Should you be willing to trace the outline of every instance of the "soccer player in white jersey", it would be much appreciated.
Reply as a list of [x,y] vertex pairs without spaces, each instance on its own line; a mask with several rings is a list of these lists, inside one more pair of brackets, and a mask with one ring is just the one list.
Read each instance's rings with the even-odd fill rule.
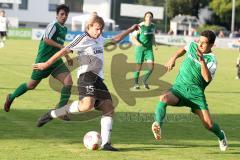
[[101,123],[102,149],[109,151],[115,151],[119,150],[111,146],[110,142],[110,138],[112,127],[113,120],[112,117],[114,113],[114,107],[112,101],[111,96],[106,86],[103,81],[104,77],[103,78],[104,50],[104,45],[107,43],[114,43],[118,42],[134,30],[138,29],[138,25],[136,24],[119,34],[108,40],[102,37],[102,33],[104,26],[104,22],[102,18],[98,16],[95,16],[89,19],[87,27],[87,31],[81,35],[77,36],[70,44],[51,57],[47,62],[43,63],[34,64],[32,68],[39,70],[44,70],[62,56],[72,52],[73,51],[77,51],[78,59],[80,66],[78,69],[78,80],[79,100],[75,101],[69,105],[63,107],[55,110],[51,110],[40,118],[38,121],[37,125],[39,128],[54,118],[58,118],[70,114],[89,111],[94,108],[102,111]]
[[8,22],[8,21],[5,15],[5,11],[3,10],[1,10],[0,13],[0,48],[3,48],[5,45],[6,38],[7,36]]
[[191,108],[192,112],[198,115],[204,126],[206,128],[217,136],[219,140],[219,146],[221,151],[225,151],[227,148],[227,140],[224,132],[220,129],[219,125],[212,120],[208,107],[205,96],[204,91],[207,86],[211,82],[216,70],[216,66],[217,66],[215,57],[211,49],[214,44],[216,36],[211,30],[207,30],[202,32],[198,43],[192,42],[183,48],[181,48],[171,57],[166,66],[169,71],[172,70],[175,65],[176,59],[177,59],[185,54],[184,62],[183,61],[176,79],[173,85],[169,91],[160,96],[155,112],[155,121],[152,125],[152,131],[156,139],[159,140],[161,139],[161,131],[163,123],[164,118],[166,113],[166,109],[167,105],[176,106],[186,106]]

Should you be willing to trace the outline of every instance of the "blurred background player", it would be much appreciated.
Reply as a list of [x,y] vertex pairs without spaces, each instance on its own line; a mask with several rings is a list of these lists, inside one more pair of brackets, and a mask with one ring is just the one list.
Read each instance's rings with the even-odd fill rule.
[[237,65],[236,63],[237,70],[237,74],[236,79],[240,79],[240,53],[237,59]]
[[78,82],[79,100],[75,101],[71,104],[65,106],[55,110],[51,110],[40,118],[38,121],[37,126],[40,127],[47,123],[55,118],[60,118],[63,116],[70,114],[75,114],[81,112],[85,112],[90,111],[95,108],[102,111],[101,124],[102,150],[115,151],[119,150],[111,146],[110,139],[112,127],[113,120],[114,108],[111,96],[106,86],[103,81],[104,77],[103,73],[104,63],[104,46],[113,43],[117,43],[130,33],[136,29],[138,29],[138,25],[134,25],[128,29],[110,39],[106,39],[102,36],[102,32],[105,24],[102,18],[96,15],[89,19],[87,28],[86,32],[76,37],[71,43],[61,50],[54,55],[54,56],[44,63],[39,63],[34,65],[33,68],[37,70],[43,70],[47,68],[53,64],[58,58],[71,52],[76,50],[77,54],[79,63],[78,72]]
[[156,47],[155,40],[155,29],[156,27],[154,23],[152,23],[153,15],[153,13],[151,12],[146,12],[144,15],[144,21],[139,24],[140,28],[139,30],[134,32],[131,37],[132,42],[136,45],[135,52],[136,71],[134,73],[134,89],[140,89],[139,81],[139,77],[141,68],[144,61],[146,61],[148,68],[148,69],[144,75],[143,80],[144,87],[147,89],[150,89],[148,83],[147,85],[147,81],[151,74],[153,70],[154,66],[154,57],[153,50],[152,46],[155,45]]
[[[66,105],[70,97],[71,93],[71,87],[73,83],[70,73],[66,65],[64,64],[62,59],[58,59],[56,62],[51,65],[47,70],[39,71],[33,70],[30,81],[26,83],[22,83],[13,93],[7,95],[6,101],[4,107],[5,112],[9,112],[11,105],[15,98],[20,96],[29,90],[35,89],[37,85],[41,82],[41,80],[51,75],[56,79],[60,81],[64,85],[61,91],[61,95],[59,103],[57,106],[58,107]],[[56,10],[56,20],[48,25],[39,45],[38,54],[35,60],[35,63],[45,62],[61,49],[64,48],[63,44],[64,44],[66,33],[67,35],[67,29],[64,25],[68,17],[69,11],[69,7],[63,4],[58,6]],[[72,60],[69,56],[65,56],[69,64],[72,65]]]
[[[239,53],[236,64],[237,72],[236,80],[237,78],[239,81],[240,77],[240,54]],[[238,46],[239,51],[240,53],[240,43],[240,38],[234,42],[234,45]]]
[[154,136],[157,140],[161,140],[161,131],[164,118],[166,113],[166,109],[167,105],[176,106],[187,106],[191,108],[192,112],[198,115],[203,124],[208,130],[212,132],[218,137],[219,141],[219,146],[221,151],[225,151],[227,148],[227,140],[223,130],[221,130],[217,123],[213,122],[209,111],[204,92],[205,89],[211,81],[215,73],[217,64],[215,57],[211,49],[214,44],[216,36],[212,31],[207,30],[202,32],[198,43],[192,42],[183,48],[180,48],[170,59],[166,65],[168,71],[172,70],[175,65],[176,59],[182,56],[186,53],[185,59],[183,61],[178,74],[176,78],[175,82],[169,91],[160,96],[160,100],[157,105],[155,112],[155,121],[152,125],[152,129]]
[[4,10],[0,10],[0,48],[3,48],[5,45],[6,38],[7,36],[8,22],[8,21],[5,15],[5,11]]

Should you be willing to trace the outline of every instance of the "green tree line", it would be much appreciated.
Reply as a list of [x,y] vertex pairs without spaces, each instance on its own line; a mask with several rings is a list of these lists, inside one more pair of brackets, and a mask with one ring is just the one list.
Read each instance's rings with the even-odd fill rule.
[[[209,20],[205,22],[209,25],[219,25],[224,26],[228,29],[230,30],[231,26],[232,6],[232,0],[112,0],[120,6],[121,3],[125,3],[138,4],[150,6],[159,6],[163,7],[168,10],[166,14],[167,18],[168,25],[169,27],[169,23],[172,18],[179,14],[190,15],[198,17],[199,15],[200,10],[206,7],[207,7],[212,11],[212,15]],[[236,6],[235,27],[236,29],[240,29],[240,0],[235,0],[236,2]],[[162,29],[165,19],[164,18],[164,20],[158,22]],[[139,21],[141,20],[140,18]]]

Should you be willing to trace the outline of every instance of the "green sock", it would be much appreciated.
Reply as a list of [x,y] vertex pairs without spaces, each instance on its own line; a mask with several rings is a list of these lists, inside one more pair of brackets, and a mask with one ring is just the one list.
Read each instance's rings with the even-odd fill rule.
[[223,132],[221,132],[219,125],[216,123],[214,123],[212,128],[209,130],[212,132],[220,139],[218,140],[223,140],[224,139],[224,135]]
[[23,94],[27,91],[28,91],[27,85],[28,84],[24,83],[20,85],[19,86],[10,96],[10,100],[12,101],[17,97],[21,96]]
[[56,107],[56,108],[60,108],[66,105],[68,102],[71,95],[71,87],[73,86],[63,86],[63,88],[61,90],[61,95],[60,100],[57,106]]
[[157,106],[155,110],[155,121],[157,121],[160,125],[161,127],[163,125],[163,121],[165,117],[166,113],[166,109],[167,105],[165,102],[160,101],[157,105]]
[[135,71],[137,72],[134,72],[134,76],[135,84],[138,84],[138,81],[140,72],[139,71]]
[[147,70],[145,74],[144,73],[143,81],[145,85],[146,83],[146,82],[150,76],[153,70]]

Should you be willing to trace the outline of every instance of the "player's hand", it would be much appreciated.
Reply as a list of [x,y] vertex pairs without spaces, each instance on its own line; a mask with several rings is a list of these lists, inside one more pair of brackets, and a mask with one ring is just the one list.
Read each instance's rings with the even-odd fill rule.
[[203,57],[203,53],[198,49],[200,48],[197,48],[197,53],[199,60],[200,61],[204,61]]
[[47,67],[48,69],[48,67],[47,63],[35,63],[37,64],[33,64],[33,69],[36,70],[45,70]]
[[175,59],[171,58],[165,65],[165,66],[167,70],[167,71],[171,71],[175,65]]
[[136,46],[141,47],[143,45],[140,43],[136,43]]
[[70,57],[70,59],[67,59],[67,62],[69,66],[73,66],[73,61]]

